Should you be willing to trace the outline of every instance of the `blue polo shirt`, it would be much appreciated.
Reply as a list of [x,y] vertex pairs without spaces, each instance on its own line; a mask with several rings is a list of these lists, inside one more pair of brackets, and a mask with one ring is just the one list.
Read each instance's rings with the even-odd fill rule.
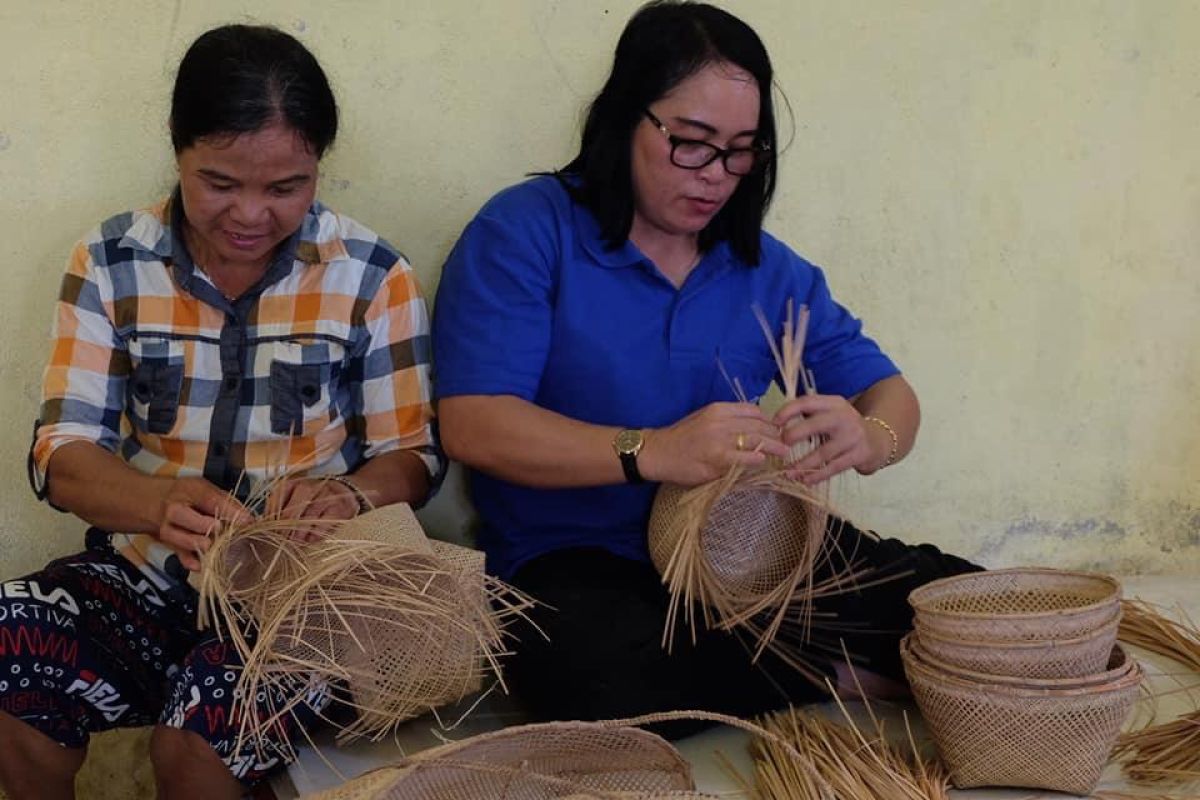
[[[587,209],[573,202],[559,180],[544,175],[510,188],[493,197],[466,228],[444,267],[435,305],[433,341],[437,396],[513,395],[572,418],[595,424],[647,429],[669,425],[710,402],[734,400],[734,394],[719,365],[756,399],[777,375],[771,352],[751,308],[757,303],[780,330],[788,299],[809,305],[810,319],[804,358],[820,393],[852,396],[899,370],[861,330],[861,323],[832,299],[822,272],[764,232],[761,262],[754,268],[739,260],[725,242],[708,251],[679,290],[630,242],[610,250],[601,238],[598,222]],[[619,485],[551,490],[526,488],[472,470],[469,484],[482,524],[479,537],[491,573],[507,579],[528,559],[565,547],[598,546],[624,557],[647,560],[646,529],[656,485]]]

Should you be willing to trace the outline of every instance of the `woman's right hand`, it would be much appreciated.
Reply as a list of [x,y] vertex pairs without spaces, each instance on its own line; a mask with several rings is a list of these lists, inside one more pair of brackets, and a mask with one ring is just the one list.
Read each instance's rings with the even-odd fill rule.
[[698,410],[670,426],[645,432],[645,442],[638,458],[639,471],[647,480],[693,486],[720,478],[735,463],[750,466],[762,465],[769,455],[786,458],[790,449],[780,441],[780,429],[758,406],[748,403],[713,403]]
[[210,537],[220,523],[247,524],[253,520],[253,514],[231,495],[203,478],[188,477],[172,480],[161,500],[161,515],[157,538],[176,552],[183,566],[193,572],[200,567],[199,554],[205,552],[211,544]]

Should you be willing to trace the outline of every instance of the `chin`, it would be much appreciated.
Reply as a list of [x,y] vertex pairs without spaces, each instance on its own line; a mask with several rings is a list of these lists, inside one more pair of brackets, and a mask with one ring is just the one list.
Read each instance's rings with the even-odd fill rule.
[[227,263],[234,264],[240,264],[253,265],[258,264],[269,257],[274,247],[270,247],[248,251],[237,250],[221,254],[223,258]]

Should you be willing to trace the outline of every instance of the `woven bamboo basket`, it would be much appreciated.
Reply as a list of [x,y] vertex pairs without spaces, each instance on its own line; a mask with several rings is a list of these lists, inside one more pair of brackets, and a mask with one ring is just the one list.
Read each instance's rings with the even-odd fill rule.
[[654,734],[637,728],[592,722],[553,722],[513,727],[437,747],[365,775],[329,791],[307,796],[312,800],[548,800],[552,798],[712,798],[696,791],[689,764],[671,744]]
[[1011,641],[995,640],[970,640],[959,638],[946,638],[928,630],[919,620],[915,626],[922,648],[937,659],[953,667],[979,673],[1024,678],[1063,679],[1081,678],[1104,672],[1116,641],[1120,619],[1113,619],[1103,627],[1085,635],[1071,639]]
[[1013,568],[960,575],[933,581],[914,590],[908,597],[922,630],[944,637],[981,641],[1066,640],[1084,636],[1120,617],[1121,586],[1113,577],[1099,574],[1039,568]]
[[1137,664],[1111,682],[1076,688],[1027,688],[999,683],[970,680],[939,670],[915,656],[908,638],[901,643],[901,653],[913,694],[957,787],[1002,786],[1037,788],[1083,794],[1091,793],[1112,750],[1122,725],[1136,699],[1143,675]]
[[1103,670],[1078,677],[1042,678],[975,671],[940,659],[925,647],[925,641],[918,631],[907,635],[907,646],[913,656],[935,670],[970,681],[1030,689],[1059,689],[1080,688],[1111,683],[1134,669],[1134,660],[1119,643],[1113,647]]

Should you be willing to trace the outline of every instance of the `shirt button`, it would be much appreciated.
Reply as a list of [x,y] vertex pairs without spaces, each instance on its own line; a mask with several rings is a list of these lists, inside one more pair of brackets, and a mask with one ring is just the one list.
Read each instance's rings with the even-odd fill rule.
[[218,443],[214,445],[213,450],[214,454],[219,458],[224,458],[228,452],[228,448],[226,444],[222,443]]
[[226,376],[223,381],[223,390],[228,393],[235,392],[240,383],[240,377],[236,376]]

